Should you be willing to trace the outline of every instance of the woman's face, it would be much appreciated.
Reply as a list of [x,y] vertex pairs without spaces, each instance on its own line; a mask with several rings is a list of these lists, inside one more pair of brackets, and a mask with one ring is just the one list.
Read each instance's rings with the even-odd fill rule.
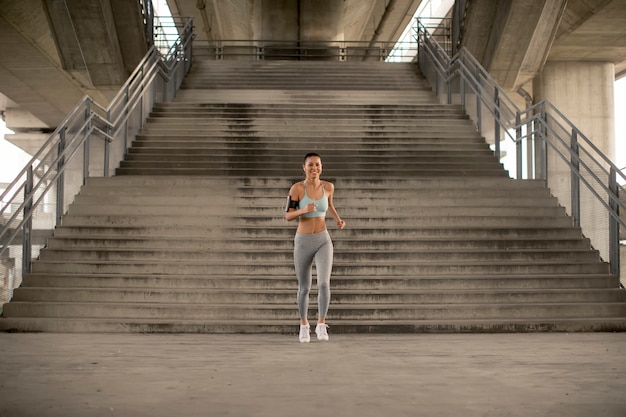
[[317,178],[321,175],[322,169],[322,165],[321,158],[317,156],[311,156],[304,161],[303,167],[305,174],[307,178]]

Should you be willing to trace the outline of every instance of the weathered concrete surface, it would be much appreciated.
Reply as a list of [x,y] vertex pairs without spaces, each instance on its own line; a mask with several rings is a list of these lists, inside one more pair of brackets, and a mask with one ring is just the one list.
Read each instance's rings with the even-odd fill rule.
[[298,344],[296,336],[262,335],[178,335],[0,334],[0,417],[96,416],[186,416],[395,416],[499,416],[623,417],[626,413],[626,333],[568,334],[564,333],[534,334],[412,335],[332,335],[329,343]]

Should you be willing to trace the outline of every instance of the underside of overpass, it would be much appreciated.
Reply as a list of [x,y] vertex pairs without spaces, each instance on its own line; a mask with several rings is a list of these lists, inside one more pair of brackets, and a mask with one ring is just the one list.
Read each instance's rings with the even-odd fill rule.
[[[150,45],[144,26],[143,1],[107,0],[98,1],[60,0],[1,0],[0,5],[0,108],[9,128],[17,133],[6,138],[32,155],[38,148],[46,133],[55,127],[86,93],[104,106],[112,98]],[[463,18],[461,41],[507,91],[516,92],[523,88],[527,98],[532,96],[532,81],[539,77],[548,62],[608,62],[614,69],[614,79],[626,74],[626,0],[511,0],[507,1],[470,1],[458,2]],[[295,37],[318,40],[397,41],[423,0],[344,0],[338,9],[336,0],[167,0],[173,16],[193,16],[197,41],[224,39],[272,39]],[[512,94],[524,107],[523,95]],[[326,21],[333,29],[323,28]]]

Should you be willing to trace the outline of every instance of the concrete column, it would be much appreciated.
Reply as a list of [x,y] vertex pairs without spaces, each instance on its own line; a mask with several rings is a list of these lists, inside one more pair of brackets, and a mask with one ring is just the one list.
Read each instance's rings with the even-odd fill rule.
[[290,0],[261,0],[261,39],[265,41],[278,41],[276,42],[264,42],[265,46],[264,55],[265,59],[297,59],[298,51],[297,46],[297,42],[299,35],[299,25],[298,20],[299,8],[298,1]]
[[[603,153],[611,160],[615,160],[614,125],[614,64],[606,62],[547,62],[540,76],[536,77],[533,83],[533,92],[535,103],[547,98]],[[603,259],[608,260],[608,247],[604,247],[608,234],[608,218],[604,209],[598,204],[596,199],[585,185],[581,182],[581,224],[584,234],[590,238],[594,247],[600,251]],[[548,184],[553,194],[559,198],[559,202],[571,213],[571,201],[570,197],[571,181],[570,171],[559,155],[553,149],[549,149],[548,164]],[[602,181],[609,182],[605,174],[597,172],[596,174]],[[593,179],[587,178],[593,183]]]
[[288,0],[261,0],[261,16],[262,20],[261,29],[261,39],[266,40],[276,40],[293,41],[298,39],[299,30],[298,23],[298,18],[299,8],[298,1]]
[[300,0],[300,40],[306,42],[329,41],[315,45],[315,49],[308,50],[308,58],[334,61],[339,60],[340,47],[344,46],[340,42],[344,40],[343,26],[344,6],[344,0]]
[[344,41],[343,27],[344,9],[345,4],[344,0],[300,0],[300,39],[304,41]]
[[[296,41],[307,43],[319,41],[344,41],[344,35],[343,29],[345,0],[262,0],[262,19],[261,27],[262,39],[269,40],[281,40],[266,47],[266,58],[274,55],[278,58],[288,58],[285,54],[290,55],[295,59],[301,59],[296,50],[290,48],[298,46]],[[309,49],[305,50],[306,58],[325,59],[337,60],[338,42],[325,42],[319,44],[319,49]],[[283,57],[279,56],[282,45]]]

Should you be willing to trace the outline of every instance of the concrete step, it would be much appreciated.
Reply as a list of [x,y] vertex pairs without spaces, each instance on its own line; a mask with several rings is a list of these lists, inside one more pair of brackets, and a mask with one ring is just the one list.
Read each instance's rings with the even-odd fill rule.
[[[179,237],[164,238],[160,236],[128,236],[108,234],[83,237],[76,231],[67,231],[70,237],[63,237],[59,232],[47,241],[47,249],[83,249],[105,250],[109,249],[124,250],[138,249],[145,250],[151,250],[175,248],[179,250],[189,249],[202,250],[213,250],[217,249],[228,250],[263,250],[270,246],[278,251],[283,250],[293,250],[293,241],[286,236],[257,238],[245,237],[234,237],[223,239],[218,242],[194,235]],[[352,250],[367,250],[375,247],[383,251],[401,251],[409,247],[419,251],[428,249],[433,250],[442,249],[453,250],[499,250],[544,249],[559,248],[563,250],[572,250],[576,249],[589,250],[590,245],[588,239],[577,238],[573,239],[533,239],[521,237],[517,239],[490,239],[470,238],[462,239],[455,236],[450,238],[412,239],[403,239],[395,236],[384,239],[363,239],[335,238],[333,242],[335,250],[339,251]]]
[[[353,192],[344,189],[342,195],[334,197],[347,209],[364,209],[398,210],[399,213],[417,207],[421,208],[438,207],[465,208],[469,207],[489,209],[501,207],[511,208],[513,202],[518,208],[523,207],[557,208],[558,200],[554,197],[539,197],[532,200],[519,195],[509,198],[503,195],[499,196],[461,195],[446,196],[417,194],[413,191],[398,191],[392,197],[388,193],[367,197],[356,196]],[[241,199],[243,211],[249,208],[255,211],[266,209],[275,210],[283,204],[285,196],[285,188],[258,196],[254,194],[224,195],[209,193],[196,196],[181,195],[167,196],[150,195],[134,193],[122,194],[112,196],[108,195],[80,193],[75,200],[75,205],[96,205],[109,204],[113,206],[140,206],[163,207],[184,205],[188,207],[193,206],[233,206],[234,198]],[[388,198],[402,199],[404,204],[389,208]]]
[[[180,167],[163,168],[153,167],[122,167],[115,170],[117,175],[173,175],[178,176],[183,175],[192,176],[196,175],[203,176],[276,176],[285,171],[281,169],[241,168],[218,168],[212,169],[208,168]],[[386,173],[392,176],[410,176],[421,177],[456,176],[463,173],[473,176],[503,177],[508,176],[506,172],[497,169],[465,168],[454,170],[450,166],[441,168],[427,167],[423,169],[399,170],[395,169],[386,171]],[[341,174],[346,177],[350,176],[354,177],[358,177],[371,174],[371,171],[366,169],[358,170],[352,169]],[[299,171],[295,169],[287,175],[294,175]]]
[[[447,227],[458,228],[472,228],[476,227],[499,228],[526,228],[558,227],[565,228],[572,226],[572,219],[565,217],[554,217],[548,218],[533,216],[502,217],[497,216],[455,216],[443,217],[439,216],[410,218],[410,223],[407,224],[408,218],[376,218],[366,217],[350,219],[350,227],[357,228],[396,228],[407,226],[414,228],[443,228]],[[63,226],[96,226],[159,227],[170,223],[173,215],[168,215],[73,215],[64,217],[62,221]],[[233,216],[206,216],[182,217],[177,220],[177,226],[191,226],[205,229],[210,227],[225,226],[229,228],[244,227],[283,227],[287,225],[282,215],[278,213],[274,216],[267,217]]]
[[[202,162],[213,163],[224,162],[230,164],[258,164],[259,159],[258,148],[256,156],[253,152],[245,153],[237,151],[220,155],[211,149],[201,148],[192,150],[188,148],[156,148],[152,147],[129,153],[125,161],[132,162],[158,161],[165,162],[190,162],[195,163]],[[487,163],[496,162],[492,153],[486,149],[468,149],[454,152],[426,151],[419,156],[401,155],[394,155],[386,152],[378,155],[359,156],[359,164],[369,165],[374,168],[385,164],[404,165],[413,163],[426,162],[432,163],[464,158],[473,162],[480,161]],[[292,162],[295,158],[295,154],[291,155],[264,150],[263,160],[268,164],[279,164],[293,166]]]
[[[398,168],[404,168],[411,165],[420,164],[434,164],[455,161],[468,165],[478,163],[488,164],[497,162],[492,153],[486,150],[478,150],[474,152],[454,152],[434,154],[433,153],[417,156],[389,156],[383,155],[360,156],[357,164],[366,165],[373,170],[379,168],[384,169],[390,166]],[[127,164],[158,161],[165,167],[169,163],[184,163],[197,164],[201,163],[229,167],[257,165],[259,164],[259,155],[239,154],[235,151],[229,155],[212,155],[208,153],[191,155],[187,153],[179,155],[176,148],[171,148],[157,153],[153,148],[151,153],[144,153],[140,155],[131,155],[125,160]],[[274,166],[278,165],[288,167],[293,167],[293,159],[287,159],[280,155],[265,154],[263,160],[266,164]],[[330,161],[331,166],[336,164]]]
[[[415,305],[401,304],[333,304],[333,317],[339,320],[445,320],[466,319],[470,317],[479,317],[483,319],[500,319],[504,318],[517,319],[549,319],[553,316],[567,318],[608,317],[626,317],[626,302],[584,303],[492,303]],[[89,318],[150,319],[154,318],[188,320],[252,320],[263,316],[267,320],[297,320],[297,312],[292,305],[244,304],[239,305],[229,304],[124,303],[39,302],[35,303],[15,302],[5,305],[5,311],[9,316],[28,317],[56,317],[65,318],[80,317]],[[312,307],[311,314],[315,314]]]
[[[437,119],[454,117],[460,119],[470,119],[467,114],[460,105],[451,104],[451,105],[434,102],[414,104],[341,104],[330,102],[324,104],[304,103],[295,106],[291,103],[268,103],[264,102],[250,103],[208,102],[204,103],[180,101],[174,101],[167,103],[156,103],[150,113],[151,117],[185,117],[208,116],[219,116],[227,118],[245,118],[270,116],[284,118],[296,115],[312,118],[326,117],[330,118],[367,117],[373,120],[381,118],[385,119],[393,116],[401,120],[407,118],[418,118],[424,120],[432,118]],[[274,93],[265,91],[264,94],[270,94]],[[362,95],[366,98],[372,94]],[[244,93],[239,93],[240,97]]]
[[269,89],[181,89],[177,94],[176,101],[188,104],[192,103],[211,104],[216,103],[225,104],[299,104],[309,106],[313,104],[322,106],[329,103],[348,105],[352,106],[357,105],[421,105],[438,104],[432,92],[420,92],[401,90],[393,90],[393,92],[370,91],[344,90],[334,88],[330,90],[302,90],[296,93],[292,90]]
[[245,88],[249,86],[257,88],[272,88],[276,86],[282,88],[313,90],[336,88],[367,90],[405,90],[407,85],[427,87],[424,77],[416,71],[416,67],[411,65],[394,67],[392,63],[388,68],[344,66],[305,67],[300,65],[294,66],[287,65],[278,67],[274,66],[263,67],[250,65],[245,63],[240,67],[224,66],[219,63],[201,65],[198,69],[193,67],[184,82],[182,88]]
[[[301,152],[302,148],[327,149],[332,150],[327,157],[332,157],[335,149],[342,150],[368,151],[389,149],[393,150],[399,145],[422,150],[426,145],[438,147],[447,146],[449,151],[453,151],[452,146],[475,145],[486,146],[485,141],[474,132],[447,132],[440,130],[430,132],[416,131],[394,132],[343,132],[339,135],[331,132],[323,132],[317,133],[300,131],[297,135],[293,136],[294,131],[276,129],[270,133],[266,130],[258,131],[197,131],[183,135],[179,132],[164,130],[160,132],[154,131],[147,134],[140,133],[133,142],[133,146],[148,146],[152,144],[166,143],[162,146],[197,145],[199,142],[213,146],[220,143],[223,148],[230,149],[234,146],[240,150],[255,150],[274,147],[278,144],[282,145],[284,149]],[[336,148],[331,147],[334,143]]]
[[[269,321],[261,319],[231,320],[201,320],[183,319],[179,320],[126,318],[122,319],[111,319],[53,318],[38,317],[36,318],[5,318],[0,321],[0,330],[11,331],[82,333],[100,332],[105,333],[198,333],[218,334],[223,333],[244,333],[253,334],[268,333],[297,334],[298,328],[291,319]],[[583,318],[521,319],[468,319],[442,320],[334,320],[329,334],[366,333],[486,333],[537,332],[585,332],[608,331],[626,331],[626,319],[605,317],[589,317]]]
[[[557,227],[549,226],[540,228],[524,227],[447,228],[427,227],[412,227],[406,224],[400,227],[382,229],[372,226],[355,227],[351,224],[349,229],[342,230],[341,234],[333,236],[334,240],[356,242],[363,240],[367,242],[393,239],[403,242],[407,240],[418,243],[420,239],[452,241],[456,239],[465,239],[471,241],[497,241],[511,239],[520,239],[537,242],[536,246],[546,239],[584,240],[579,229],[568,226]],[[70,238],[85,239],[98,238],[121,239],[183,239],[193,241],[194,238],[206,242],[208,237],[217,236],[215,229],[209,227],[174,225],[170,224],[141,227],[129,227],[106,223],[93,226],[72,226],[62,225],[55,230],[55,238]],[[292,242],[294,233],[293,225],[283,223],[281,226],[270,229],[254,226],[235,227],[229,225],[218,230],[221,240],[216,244],[233,239],[251,239],[256,242],[271,238]]]
[[[160,216],[177,214],[183,216],[222,216],[227,209],[232,218],[241,218],[246,217],[246,221],[252,221],[257,218],[261,221],[267,221],[284,215],[283,199],[276,201],[270,206],[235,207],[226,198],[224,202],[208,205],[199,202],[182,207],[174,205],[164,205],[118,204],[107,206],[80,203],[72,205],[68,211],[68,215],[109,215],[113,216],[134,215]],[[408,205],[398,206],[382,206],[378,207],[366,206],[357,207],[350,205],[342,210],[346,217],[355,218],[370,217],[376,215],[385,217],[387,222],[397,219],[411,221],[415,218],[418,222],[420,217],[437,217],[442,216],[471,218],[488,216],[501,217],[555,217],[561,219],[566,210],[562,207],[520,206],[514,207],[502,205],[494,207],[468,206],[413,206]]]
[[[241,304],[288,305],[293,304],[296,296],[294,288],[276,289],[214,289],[180,288],[148,289],[119,287],[95,288],[66,288],[24,287],[15,290],[13,301],[22,302],[52,302],[56,303],[79,302],[118,303],[169,303],[192,304]],[[626,302],[626,292],[614,289],[506,290],[468,290],[461,292],[454,290],[381,289],[356,292],[356,289],[339,289],[332,292],[332,306],[350,304],[370,304],[374,305],[399,304],[417,305],[490,303],[501,304],[510,302],[519,303],[582,303],[603,302],[622,303]],[[310,299],[313,306],[317,301],[317,294],[313,292]]]
[[[415,290],[440,290],[465,292],[469,290],[539,290],[546,292],[563,289],[573,290],[600,289],[615,290],[619,288],[618,278],[604,273],[582,273],[575,271],[567,274],[557,272],[545,274],[512,274],[508,272],[503,274],[475,275],[444,274],[434,275],[336,275],[332,277],[332,293],[339,290],[366,291],[390,290],[399,291],[404,289]],[[291,270],[289,274],[255,275],[201,275],[121,273],[72,274],[64,273],[34,272],[27,274],[22,287],[55,288],[136,288],[144,290],[151,289],[222,289],[260,291],[265,290],[296,290],[294,274]]]
[[[331,179],[346,192],[357,192],[366,191],[368,196],[384,192],[392,195],[399,191],[411,191],[418,194],[427,193],[455,193],[467,190],[476,193],[486,193],[492,196],[503,190],[512,194],[529,191],[542,196],[551,194],[543,180],[514,180],[508,177],[502,178],[490,178],[463,176],[424,179],[387,176],[383,178],[367,176],[356,178],[337,178],[333,176],[323,175]],[[87,177],[87,187],[81,188],[81,193],[92,188],[98,193],[110,188],[124,194],[125,190],[139,191],[146,190],[153,193],[170,193],[179,190],[201,194],[208,190],[212,192],[227,190],[229,196],[233,191],[255,191],[261,193],[274,189],[287,190],[296,181],[303,181],[302,174],[294,179],[284,175],[269,177],[200,177],[178,176],[153,176],[149,177],[139,176]],[[301,161],[294,161],[294,165],[300,165]]]
[[[402,263],[409,259],[415,263],[433,263],[445,261],[458,263],[463,262],[502,262],[525,261],[537,263],[547,261],[600,262],[599,253],[587,249],[534,249],[502,250],[458,249],[420,250],[413,248],[387,251],[381,250],[345,249],[335,257],[338,262],[351,262],[365,264],[389,264]],[[293,250],[285,249],[281,251],[275,250],[269,252],[265,249],[254,250],[250,249],[226,250],[213,249],[209,250],[185,250],[177,248],[171,248],[166,250],[136,250],[108,249],[104,250],[82,249],[42,249],[39,256],[40,261],[93,262],[97,261],[128,262],[137,262],[142,263],[151,261],[206,262],[279,263],[293,261]]]
[[[373,118],[366,115],[351,115],[347,117],[340,118],[335,115],[331,117],[324,115],[314,118],[306,114],[284,114],[279,117],[249,117],[237,117],[225,118],[221,115],[213,117],[201,114],[188,117],[182,117],[170,115],[166,117],[151,117],[146,120],[147,124],[156,126],[158,128],[170,128],[183,129],[188,127],[190,122],[194,122],[194,127],[203,128],[225,127],[231,129],[239,123],[244,127],[252,126],[259,127],[271,127],[277,125],[282,127],[293,126],[327,129],[353,129],[355,126],[364,130],[368,128],[411,128],[415,129],[424,128],[442,130],[465,129],[469,126],[473,126],[472,121],[464,117],[454,115],[444,118],[425,118],[409,117],[401,119],[394,115],[385,119],[379,118]],[[320,125],[320,120],[324,120],[324,124]],[[444,122],[446,127],[441,127]]]
[[215,121],[222,119],[226,122],[232,120],[263,120],[267,118],[282,120],[295,117],[311,119],[348,120],[354,118],[372,121],[395,121],[418,120],[423,122],[432,121],[461,120],[469,120],[468,116],[460,107],[439,105],[387,106],[304,106],[270,105],[264,106],[260,105],[248,106],[235,104],[227,106],[218,104],[202,105],[191,103],[173,103],[168,106],[156,106],[150,113],[149,122],[165,122],[160,119],[174,118],[178,120],[193,118],[205,118]]
[[[344,261],[338,256],[333,268],[333,273],[338,276],[345,275],[431,275],[448,275],[499,274],[506,272],[513,274],[584,273],[608,273],[607,265],[598,261],[579,261],[575,260],[530,262],[524,260],[514,261],[453,261],[441,263],[433,262],[416,262],[409,260],[386,265],[379,262],[365,262],[355,265],[349,258]],[[180,263],[164,260],[151,260],[143,261],[73,261],[68,264],[65,260],[39,261],[33,264],[32,271],[38,273],[62,273],[77,274],[100,273],[139,273],[193,275],[229,274],[238,275],[244,274],[285,275],[293,272],[293,261],[266,263],[221,260],[212,262],[203,260]]]

